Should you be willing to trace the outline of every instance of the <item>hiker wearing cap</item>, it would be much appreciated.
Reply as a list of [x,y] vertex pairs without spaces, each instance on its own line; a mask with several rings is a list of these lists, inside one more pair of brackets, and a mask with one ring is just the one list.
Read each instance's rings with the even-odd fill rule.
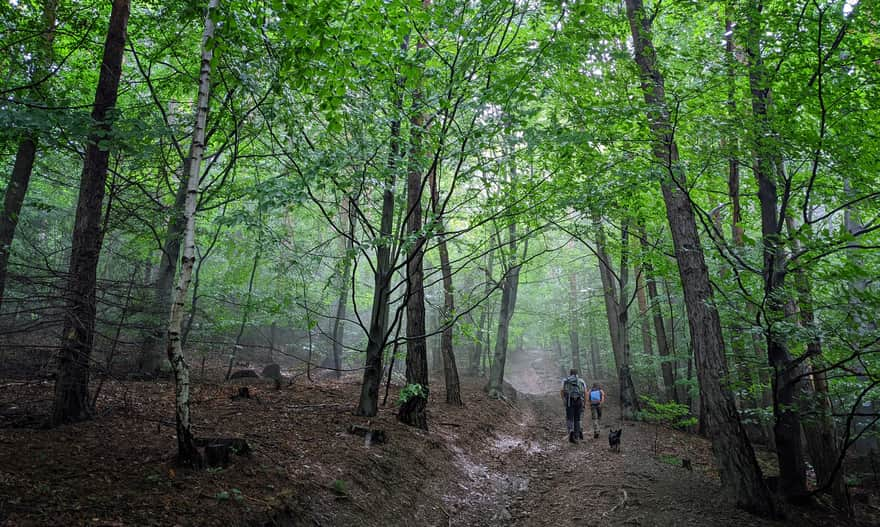
[[583,439],[583,434],[581,426],[581,417],[584,410],[584,400],[586,392],[586,384],[584,380],[579,377],[577,369],[572,368],[569,373],[569,376],[564,379],[562,383],[561,396],[565,405],[566,413],[566,418],[570,442],[574,443],[579,439]]
[[599,437],[599,425],[602,414],[602,406],[605,401],[605,393],[602,389],[599,383],[594,383],[590,389],[588,398],[589,400],[591,412],[591,419],[594,439]]

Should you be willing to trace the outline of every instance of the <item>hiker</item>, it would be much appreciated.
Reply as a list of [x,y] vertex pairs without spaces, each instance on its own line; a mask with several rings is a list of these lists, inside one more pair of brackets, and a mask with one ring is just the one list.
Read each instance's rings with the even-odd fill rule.
[[583,439],[583,432],[581,426],[581,417],[584,410],[584,400],[586,392],[586,382],[578,376],[578,370],[573,368],[569,371],[569,376],[564,379],[561,392],[560,391],[566,410],[566,418],[570,442],[576,443],[578,439]]
[[591,388],[589,394],[589,400],[591,412],[591,418],[594,438],[599,438],[599,424],[602,414],[602,405],[605,401],[605,393],[602,389],[599,383],[594,383]]

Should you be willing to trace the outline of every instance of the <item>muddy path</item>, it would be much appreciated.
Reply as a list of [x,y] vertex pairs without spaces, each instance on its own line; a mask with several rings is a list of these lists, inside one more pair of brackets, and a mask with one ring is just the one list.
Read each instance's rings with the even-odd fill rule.
[[[560,376],[539,352],[526,352],[512,359],[508,381],[523,394],[516,403],[519,418],[509,420],[491,432],[488,469],[498,475],[497,492],[490,524],[522,526],[581,525],[642,525],[646,526],[701,525],[730,526],[779,524],[766,522],[736,509],[719,497],[719,485],[709,461],[708,445],[683,434],[640,423],[620,422],[615,386],[603,383],[609,396],[597,440],[592,438],[589,419],[584,422],[585,440],[572,444],[567,441],[563,407],[559,396]],[[608,429],[623,428],[621,452],[611,452],[608,443]],[[692,472],[672,463],[688,456],[694,467]]]

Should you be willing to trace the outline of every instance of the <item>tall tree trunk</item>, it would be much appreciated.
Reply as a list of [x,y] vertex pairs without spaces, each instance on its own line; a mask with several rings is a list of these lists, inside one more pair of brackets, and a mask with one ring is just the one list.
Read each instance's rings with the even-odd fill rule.
[[89,137],[83,166],[73,235],[67,287],[67,308],[65,312],[61,346],[58,359],[58,374],[55,386],[53,420],[55,424],[86,419],[90,414],[88,394],[89,366],[95,331],[97,267],[101,248],[101,217],[109,159],[109,151],[99,146],[112,132],[112,112],[117,100],[130,6],[129,0],[113,0],[109,25],[91,118],[94,128]]
[[[400,155],[400,133],[401,123],[398,116],[402,114],[402,91],[406,80],[402,75],[397,78],[396,86],[397,90],[395,104],[397,115],[391,122],[389,156],[387,164],[388,172],[384,185],[379,237],[376,241],[376,265],[374,273],[374,287],[363,377],[359,402],[354,414],[369,417],[377,415],[378,407],[379,389],[381,382],[383,352],[388,338],[387,329],[389,312],[390,286],[394,270],[391,260],[391,242],[395,203],[394,190]],[[408,38],[401,44],[401,51],[405,54],[408,48]]]
[[626,294],[626,286],[628,279],[628,252],[625,247],[628,243],[628,228],[624,225],[622,232],[621,266],[619,276],[615,276],[607,251],[607,242],[605,232],[598,215],[594,215],[593,221],[596,232],[596,251],[599,261],[599,267],[613,352],[618,379],[621,413],[622,419],[635,419],[639,407],[630,368],[630,351],[628,333],[628,314]]
[[342,212],[347,219],[347,237],[343,238],[341,244],[343,267],[339,279],[339,296],[337,300],[336,310],[332,332],[333,345],[332,350],[336,379],[341,378],[342,354],[344,346],[344,321],[346,314],[347,301],[351,269],[351,257],[350,252],[353,247],[354,231],[354,224],[351,207],[350,198],[346,197],[343,203]]
[[785,339],[785,327],[786,322],[784,282],[786,274],[786,257],[782,240],[783,217],[780,213],[777,186],[777,167],[781,167],[781,159],[773,139],[769,113],[771,90],[760,48],[760,41],[762,1],[752,2],[748,19],[747,54],[749,58],[749,79],[753,116],[755,120],[754,143],[754,173],[758,183],[758,196],[761,213],[762,243],[767,355],[773,374],[772,383],[773,389],[774,435],[780,474],[779,489],[783,496],[798,496],[806,493],[806,476],[801,439],[801,424],[795,401],[800,390],[796,369],[790,367],[792,358]]
[[708,432],[720,474],[723,489],[732,495],[739,506],[763,516],[774,516],[774,505],[764,482],[751,445],[740,422],[733,395],[725,384],[727,375],[720,321],[712,300],[712,290],[701,246],[694,213],[688,195],[685,175],[681,166],[669,111],[666,105],[663,77],[658,68],[651,33],[651,19],[645,12],[642,0],[625,0],[634,46],[635,60],[640,72],[642,93],[648,107],[647,116],[654,138],[654,157],[662,166],[661,185],[685,299],[703,406],[707,408]]
[[[422,136],[424,132],[425,117],[421,113],[421,91],[417,87],[413,93],[413,116],[410,120],[410,134],[409,169],[407,175],[407,235],[413,241],[407,252],[407,267],[406,330],[407,344],[406,367],[406,381],[408,386],[419,386],[419,390],[411,392],[401,405],[397,416],[401,422],[426,430],[428,428],[426,411],[429,380],[427,358],[423,258],[425,238],[422,221],[423,169]],[[421,39],[416,46],[418,54],[426,45]]]
[[170,313],[167,335],[167,354],[175,380],[175,415],[178,449],[178,464],[197,467],[202,465],[201,456],[195,445],[190,414],[190,377],[189,366],[183,353],[181,342],[181,332],[186,299],[195,261],[195,220],[202,160],[204,154],[207,118],[210,103],[211,69],[215,24],[212,16],[219,8],[219,0],[210,0],[206,14],[201,46],[201,63],[198,94],[192,141],[190,146],[186,196],[183,212],[184,225],[181,267]]
[[443,325],[440,348],[443,359],[443,366],[447,403],[458,406],[462,404],[460,392],[460,381],[453,348],[453,323],[455,315],[454,294],[452,279],[452,272],[446,240],[443,232],[445,231],[444,222],[442,217],[436,169],[432,169],[430,174],[432,211],[439,230],[438,243],[444,295],[444,305],[441,320]]
[[[0,306],[3,302],[7,278],[9,257],[22,206],[27,192],[36,156],[38,138],[34,132],[26,132],[20,140],[10,178],[4,196],[3,209],[0,213]],[[36,54],[35,67],[31,78],[38,79],[48,75],[52,63],[57,9],[57,0],[45,0],[43,11],[43,19],[44,23],[42,49]],[[32,89],[30,95],[37,100],[42,99],[36,89]]]
[[569,337],[571,348],[571,360],[572,368],[577,369],[580,373],[581,369],[579,338],[578,330],[579,326],[577,305],[578,289],[577,278],[574,272],[570,270],[569,275],[569,308],[568,312],[569,322]]

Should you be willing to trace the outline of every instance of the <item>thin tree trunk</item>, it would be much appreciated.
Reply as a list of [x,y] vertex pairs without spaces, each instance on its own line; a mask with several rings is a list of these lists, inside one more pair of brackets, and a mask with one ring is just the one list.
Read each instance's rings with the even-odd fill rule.
[[89,365],[95,332],[96,310],[95,300],[98,262],[101,248],[101,214],[109,162],[109,150],[101,149],[101,143],[111,132],[112,112],[117,100],[130,6],[129,0],[113,0],[109,24],[91,119],[94,127],[89,137],[83,166],[73,235],[67,287],[67,308],[65,313],[54,398],[53,423],[57,424],[87,419],[91,413],[88,399]]
[[[391,242],[395,203],[394,189],[398,163],[400,156],[400,134],[401,122],[397,116],[391,122],[389,157],[387,163],[388,171],[383,192],[383,199],[379,238],[376,242],[376,266],[374,274],[374,288],[363,378],[359,403],[355,411],[356,415],[371,417],[376,415],[378,411],[379,390],[381,382],[383,351],[387,340],[387,330],[389,311],[390,285],[393,274],[393,267],[391,261]],[[396,96],[395,106],[398,117],[402,112],[402,97],[399,92]],[[406,79],[400,75],[395,86],[398,90],[402,90]],[[403,54],[408,48],[408,39],[401,46]]]
[[346,314],[347,301],[351,269],[351,257],[350,253],[353,246],[354,228],[354,222],[352,216],[350,198],[346,197],[343,203],[342,212],[346,216],[348,224],[347,229],[348,236],[342,240],[342,248],[343,268],[339,280],[340,293],[338,298],[332,332],[333,344],[332,352],[336,378],[341,378],[342,354],[344,346],[344,321]]
[[489,297],[492,290],[492,278],[494,259],[494,251],[490,250],[487,255],[487,265],[485,269],[485,284],[483,293],[483,297],[485,304],[481,309],[478,330],[478,342],[475,351],[475,357],[472,363],[472,374],[477,377],[481,374],[484,350],[489,350],[489,327],[491,327],[491,322],[489,319],[491,311]]
[[454,292],[452,280],[452,272],[446,240],[443,232],[445,231],[444,222],[440,212],[439,188],[436,169],[432,169],[430,175],[431,187],[432,209],[440,234],[438,234],[438,247],[444,294],[444,306],[441,321],[443,325],[440,349],[443,359],[443,367],[446,390],[446,403],[458,406],[462,405],[460,390],[460,381],[453,348],[453,322],[455,314],[454,297]]
[[[11,175],[4,196],[3,209],[0,213],[0,306],[3,302],[7,278],[9,257],[22,206],[27,192],[36,156],[38,138],[35,133],[29,132],[22,137],[18,147]],[[32,78],[38,79],[48,75],[52,63],[57,9],[57,0],[46,0],[43,6],[43,49],[38,53]],[[35,88],[30,94],[39,100],[39,94]]]
[[184,466],[200,467],[203,460],[195,445],[190,414],[190,371],[181,346],[181,332],[186,300],[195,261],[195,220],[198,197],[202,158],[204,153],[207,117],[209,111],[211,82],[210,78],[215,24],[212,15],[219,9],[219,0],[210,0],[206,14],[201,46],[201,63],[198,94],[194,129],[188,157],[190,161],[187,177],[187,191],[183,210],[184,226],[181,268],[171,308],[167,336],[167,354],[175,380],[175,415],[178,449],[178,463]]
[[654,156],[663,169],[661,185],[684,293],[692,342],[703,403],[707,406],[708,430],[724,490],[732,494],[738,505],[759,515],[771,516],[775,514],[773,502],[764,482],[751,445],[740,422],[733,395],[726,385],[726,366],[720,322],[717,311],[712,304],[712,291],[692,207],[686,191],[686,177],[680,164],[669,111],[666,105],[663,78],[657,66],[651,33],[651,19],[645,12],[642,0],[625,0],[634,45],[635,61],[640,71],[642,92],[648,108],[647,117],[654,136]]
[[628,279],[628,252],[625,247],[628,243],[628,228],[624,225],[622,232],[621,266],[619,276],[615,277],[607,251],[607,242],[604,229],[598,216],[594,214],[593,221],[596,232],[596,251],[599,261],[600,278],[603,286],[603,292],[616,370],[618,375],[621,415],[623,419],[635,419],[639,407],[630,368],[630,351],[628,333],[628,316],[626,290]]
[[520,268],[517,252],[517,226],[515,222],[511,222],[508,227],[510,256],[508,271],[503,279],[501,301],[494,353],[494,359],[490,365],[488,392],[491,398],[503,398],[503,387],[509,336],[509,327],[514,313],[516,301]]
[[650,300],[659,356],[661,361],[661,370],[667,401],[673,401],[677,400],[673,367],[662,311],[662,302],[658,294],[656,281],[653,275],[653,266],[649,263],[645,263],[643,267],[646,275],[645,279],[647,284],[648,294]]

